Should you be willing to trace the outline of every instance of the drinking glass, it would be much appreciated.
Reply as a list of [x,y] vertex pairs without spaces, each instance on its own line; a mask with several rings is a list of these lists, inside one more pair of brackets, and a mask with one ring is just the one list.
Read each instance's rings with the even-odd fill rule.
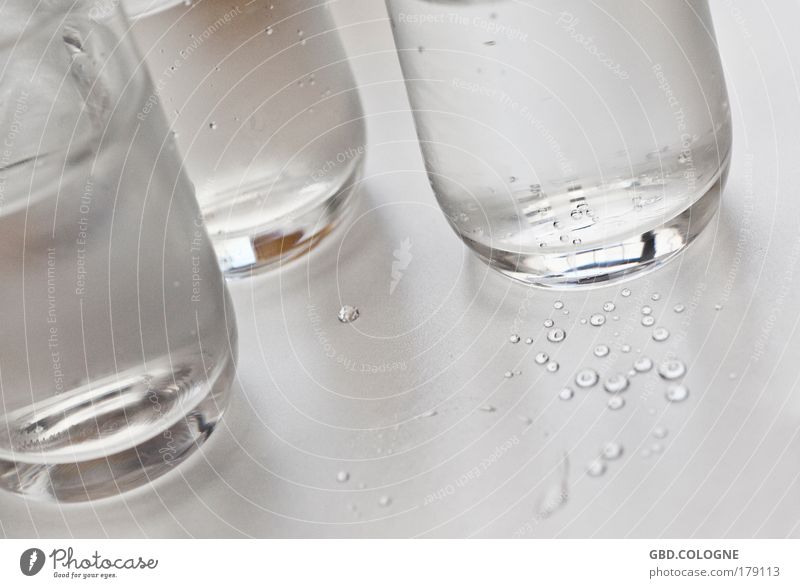
[[614,0],[387,0],[396,42],[429,178],[441,207],[458,235],[487,263],[511,277],[539,286],[566,287],[597,284],[664,263],[692,241],[715,213],[728,168],[731,142],[729,103],[708,5],[705,0],[626,2]]
[[101,498],[144,484],[175,467],[212,433],[226,405],[235,364],[236,327],[227,292],[194,197],[161,111],[153,100],[154,88],[128,35],[128,22],[117,6],[85,1],[40,2],[9,0],[0,6],[2,50],[0,134],[0,320],[0,487],[32,497],[68,501]]
[[362,110],[353,76],[328,3],[321,0],[272,1],[268,0],[201,0],[180,5],[135,21],[134,34],[145,55],[192,181],[223,270],[230,276],[250,275],[253,271],[288,261],[311,249],[340,222],[348,206],[365,155],[365,132]]

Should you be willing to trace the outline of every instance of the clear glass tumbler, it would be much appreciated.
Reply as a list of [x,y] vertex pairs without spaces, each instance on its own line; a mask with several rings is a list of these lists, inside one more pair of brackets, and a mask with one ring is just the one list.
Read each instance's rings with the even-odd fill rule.
[[700,232],[717,209],[731,150],[731,126],[728,99],[707,0],[624,2],[613,0],[387,0],[399,55],[431,184],[447,217],[461,238],[488,263],[507,275],[535,285],[563,287],[597,284],[663,263],[682,249]]
[[236,324],[225,286],[190,186],[160,108],[153,102],[154,88],[128,35],[128,23],[116,4],[102,5],[91,1],[49,2],[10,0],[0,5],[2,66],[0,77],[0,297],[0,487],[34,497],[70,501],[101,498],[138,486],[174,468],[211,434],[226,404],[235,366]]
[[135,21],[134,34],[148,62],[161,101],[170,120],[222,266],[227,275],[248,275],[254,270],[285,262],[307,251],[334,228],[344,215],[365,155],[365,129],[358,91],[327,0],[271,1],[267,0],[197,0]]

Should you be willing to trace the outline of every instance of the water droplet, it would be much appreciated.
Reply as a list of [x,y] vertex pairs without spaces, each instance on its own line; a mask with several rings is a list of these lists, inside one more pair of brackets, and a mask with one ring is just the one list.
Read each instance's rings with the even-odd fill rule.
[[504,377],[507,379],[509,379],[513,377],[513,373],[511,371],[507,371],[504,373]]
[[603,306],[603,310],[606,312],[610,312],[615,311],[616,307],[614,303],[610,301],[606,302],[605,302]]
[[600,326],[604,324],[606,320],[604,315],[597,313],[598,314],[594,314],[590,317],[589,321],[592,326]]
[[623,353],[629,353],[631,350],[631,346],[628,344],[623,344],[620,349]]
[[557,343],[561,342],[565,339],[566,335],[565,331],[559,328],[555,328],[548,332],[547,337],[548,341]]
[[558,395],[560,399],[566,401],[571,400],[574,396],[574,392],[571,388],[567,387],[565,387],[560,391]]
[[642,325],[648,327],[653,326],[655,322],[655,318],[650,315],[646,315],[642,317],[641,322]]
[[537,364],[542,365],[546,363],[549,359],[549,355],[544,352],[540,352],[535,355],[534,360]]
[[614,395],[609,398],[607,403],[607,407],[611,410],[619,410],[625,406],[625,402],[624,398],[618,395]]
[[425,418],[429,418],[437,415],[439,413],[434,409],[422,413],[422,415],[421,416]]
[[659,439],[663,439],[668,435],[668,430],[663,426],[659,425],[654,428],[652,432],[653,437]]
[[519,335],[515,334],[513,334],[509,337],[509,341],[513,344],[519,343],[520,339]]
[[336,478],[339,483],[343,483],[348,481],[350,477],[349,473],[345,471],[339,471],[337,474]]
[[597,357],[604,357],[608,355],[610,351],[609,347],[605,344],[601,344],[601,345],[596,346],[594,350],[594,355]]
[[518,179],[514,176],[510,176],[509,179],[509,183],[515,183],[517,180]]
[[641,313],[644,315],[651,315],[652,313],[652,308],[649,306],[646,305],[641,308]]
[[379,502],[378,502],[381,507],[387,507],[391,504],[392,500],[391,497],[387,496],[384,496],[380,497]]
[[685,364],[682,361],[675,359],[663,361],[658,367],[658,372],[661,377],[666,380],[674,380],[682,377],[686,372]]
[[553,307],[558,310],[562,309],[564,306],[564,305],[563,301],[559,300],[558,300],[554,302]]
[[623,288],[621,292],[621,296],[625,297],[629,297],[631,294],[631,290],[628,288]]
[[583,318],[580,319],[580,324],[585,324],[583,325],[587,324],[587,319]]
[[532,425],[533,421],[529,416],[525,415],[519,415],[518,417],[520,421],[524,423],[527,426]]
[[573,244],[578,245],[582,243],[582,240],[579,238],[574,238],[572,242]]
[[722,305],[720,304],[716,304],[714,307],[714,309],[718,311],[722,309]]
[[495,46],[497,41],[491,40],[489,41],[484,42],[484,45],[489,46]]
[[625,391],[629,385],[629,379],[624,375],[619,373],[608,377],[604,383],[604,389],[608,392],[614,394]]
[[600,477],[605,473],[606,469],[606,464],[600,458],[593,460],[587,465],[586,470],[587,474],[592,477]]
[[669,331],[663,327],[658,327],[653,330],[652,336],[653,340],[658,342],[662,342],[668,339],[670,335]]
[[340,309],[337,316],[339,321],[343,323],[348,323],[353,322],[358,319],[360,315],[360,311],[356,307],[349,305],[343,305]]
[[668,401],[675,403],[678,402],[682,402],[688,398],[689,394],[689,389],[683,384],[673,384],[669,386],[665,395]]
[[599,379],[599,375],[595,370],[591,369],[584,369],[577,373],[575,379],[576,385],[582,388],[588,388],[596,385]]
[[480,411],[487,412],[491,413],[496,411],[495,407],[491,405],[485,405],[480,407]]
[[677,303],[673,308],[674,312],[676,313],[680,313],[684,312],[685,308],[685,304]]
[[580,210],[573,210],[570,215],[573,220],[578,220],[583,217],[583,212]]
[[559,366],[558,362],[554,361],[551,361],[547,363],[546,367],[547,371],[553,373],[558,371],[560,366]]
[[210,122],[209,124],[209,128],[212,130],[214,130],[217,128],[217,124],[214,122]]
[[272,27],[268,27],[265,32],[268,36],[273,34],[274,31]]
[[545,326],[543,327],[549,328],[554,326],[554,321],[551,319],[546,319],[543,324]]
[[602,451],[602,456],[607,460],[615,460],[621,457],[623,453],[623,448],[621,444],[617,442],[613,441],[605,444]]
[[635,371],[642,373],[650,371],[653,367],[653,363],[651,359],[647,357],[641,357],[634,362],[633,366]]
[[530,345],[533,343],[533,339],[529,337],[525,339],[525,344]]
[[661,296],[659,293],[656,293],[652,294],[651,298],[653,301],[657,301],[660,300]]

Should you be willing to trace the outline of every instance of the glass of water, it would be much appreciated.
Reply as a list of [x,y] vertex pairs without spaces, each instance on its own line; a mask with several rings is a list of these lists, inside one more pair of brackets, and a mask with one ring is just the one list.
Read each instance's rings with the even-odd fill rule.
[[144,484],[174,468],[211,434],[225,407],[234,370],[236,335],[233,311],[190,185],[185,175],[163,115],[153,98],[154,89],[128,36],[128,24],[116,3],[8,1],[0,7],[3,25],[0,130],[0,323],[0,487],[36,498],[75,501],[105,497]]
[[300,0],[277,2],[266,0],[198,0],[135,20],[134,34],[145,56],[193,183],[223,270],[230,276],[246,276],[257,270],[283,263],[311,249],[341,221],[349,207],[365,155],[365,125],[356,85],[328,1]]
[[706,0],[636,2],[565,0],[387,0],[399,55],[430,180],[438,200],[455,231],[485,261],[508,276],[539,286],[568,287],[601,283],[664,263],[691,242],[715,214],[728,167],[731,147],[731,121],[723,73]]

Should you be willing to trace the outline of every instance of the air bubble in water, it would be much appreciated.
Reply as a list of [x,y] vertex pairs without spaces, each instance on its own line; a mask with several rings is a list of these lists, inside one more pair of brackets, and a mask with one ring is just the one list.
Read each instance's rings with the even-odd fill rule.
[[665,395],[668,401],[675,403],[676,402],[682,402],[687,399],[689,395],[689,391],[687,387],[683,384],[672,384],[668,389]]
[[652,294],[651,298],[653,301],[657,301],[660,300],[661,297],[659,293],[655,293],[653,294]]
[[557,343],[561,342],[565,339],[566,335],[565,331],[559,328],[555,328],[548,332],[547,337],[548,341]]
[[647,315],[642,317],[641,322],[642,325],[648,327],[653,326],[655,322],[655,318],[651,315]]
[[652,308],[649,306],[646,305],[641,308],[641,313],[644,315],[651,315],[652,313]]
[[547,363],[546,367],[547,371],[553,373],[558,371],[560,366],[559,366],[558,362],[554,361],[551,361]]
[[590,317],[589,321],[592,326],[600,326],[604,324],[606,320],[604,316],[598,313],[599,314],[594,314]]
[[614,303],[610,301],[609,301],[605,303],[604,302],[603,309],[605,312],[610,312],[614,311],[616,307]]
[[677,359],[671,359],[663,362],[658,366],[658,372],[661,377],[666,380],[674,380],[682,377],[686,372],[686,368],[684,363]]
[[670,335],[669,331],[663,327],[658,327],[653,331],[652,336],[653,340],[658,342],[662,342],[668,339]]
[[339,471],[336,478],[339,483],[344,483],[348,481],[350,477],[349,473],[345,471]]
[[636,360],[633,365],[635,371],[642,373],[650,371],[653,367],[653,363],[651,359],[647,357],[643,357]]
[[628,288],[623,288],[621,292],[621,296],[625,297],[629,297],[631,294],[631,290]]
[[603,475],[606,470],[606,465],[600,458],[593,460],[586,466],[586,471],[589,476],[595,477],[599,477]]
[[613,395],[608,399],[607,405],[610,410],[619,410],[625,406],[625,399],[618,395]]
[[559,300],[558,300],[554,302],[553,307],[558,310],[562,309],[564,306],[564,305],[563,301]]
[[588,388],[596,385],[599,379],[598,373],[592,369],[584,369],[577,373],[575,379],[576,385],[582,388]]
[[560,391],[558,395],[560,399],[566,401],[571,400],[574,396],[574,392],[571,388],[567,387],[565,387]]
[[604,389],[608,392],[614,394],[625,391],[629,385],[629,380],[624,374],[614,374],[606,379],[604,383]]
[[509,337],[509,341],[513,344],[519,343],[520,339],[519,335],[515,334],[513,334]]
[[504,373],[504,377],[507,379],[509,379],[513,377],[513,373],[511,371],[507,371]]
[[617,442],[613,441],[605,444],[602,451],[602,455],[605,459],[610,460],[615,460],[621,457],[623,453],[623,448],[621,444]]
[[537,364],[542,365],[546,363],[549,359],[549,355],[544,352],[540,352],[535,355],[534,360]]
[[337,316],[339,321],[343,323],[349,323],[353,322],[358,319],[360,315],[360,311],[356,307],[349,305],[343,305],[340,309]]
[[673,308],[674,312],[676,313],[680,313],[684,312],[685,308],[685,304],[677,303]]
[[605,344],[601,344],[601,345],[596,346],[594,350],[594,355],[597,357],[604,357],[608,355],[610,351],[609,347]]
[[544,327],[548,328],[553,327],[554,323],[555,322],[551,319],[546,319],[543,324],[544,326]]

